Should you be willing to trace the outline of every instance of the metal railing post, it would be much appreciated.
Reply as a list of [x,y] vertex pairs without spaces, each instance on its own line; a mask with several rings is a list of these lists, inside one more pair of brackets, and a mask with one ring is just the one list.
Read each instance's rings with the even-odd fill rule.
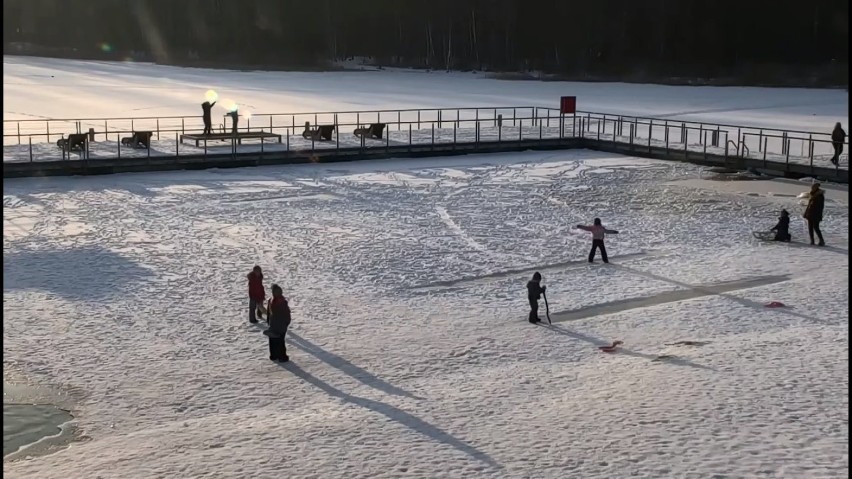
[[767,147],[768,137],[766,138],[765,139],[762,135],[762,129],[761,132],[761,137],[763,140],[764,144],[762,145],[763,147],[763,161],[764,165],[762,166],[766,167]]
[[813,163],[813,159],[814,147],[812,137],[812,135],[809,135],[809,156],[810,164],[812,167]]
[[785,162],[789,167],[790,145],[790,140],[785,137],[781,140],[784,142],[785,146],[786,154]]
[[652,151],[652,147],[653,127],[653,119],[651,119],[649,125],[648,149],[649,153]]

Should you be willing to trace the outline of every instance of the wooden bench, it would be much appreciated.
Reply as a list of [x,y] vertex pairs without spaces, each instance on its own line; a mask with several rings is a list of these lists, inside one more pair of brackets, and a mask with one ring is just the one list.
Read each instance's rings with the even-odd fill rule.
[[85,133],[78,133],[74,134],[69,134],[67,138],[62,138],[57,141],[57,146],[61,149],[65,151],[77,150],[81,151],[85,150],[86,143],[90,135]]
[[302,134],[303,138],[307,139],[323,141],[331,141],[333,133],[335,129],[335,125],[321,125],[314,129],[311,129],[309,122],[306,122],[305,129]]
[[282,135],[268,132],[240,132],[236,134],[229,133],[197,134],[185,134],[180,136],[180,142],[182,143],[186,140],[194,141],[196,147],[199,147],[200,143],[206,140],[209,141],[231,141],[236,140],[238,144],[242,144],[242,140],[247,139],[261,139],[272,138],[277,139],[277,143],[282,143]]
[[358,137],[363,137],[375,139],[383,139],[383,132],[387,124],[381,123],[375,123],[366,128],[356,128],[354,131],[354,135]]
[[121,140],[121,144],[124,146],[131,146],[134,148],[150,148],[150,143],[153,132],[149,131],[134,131],[132,137],[123,137]]

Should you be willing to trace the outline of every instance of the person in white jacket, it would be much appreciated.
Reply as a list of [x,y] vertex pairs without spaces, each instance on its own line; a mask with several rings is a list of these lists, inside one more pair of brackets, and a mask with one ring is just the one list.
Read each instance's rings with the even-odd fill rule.
[[595,218],[592,226],[581,225],[577,225],[578,228],[592,233],[592,247],[588,259],[589,263],[593,263],[597,248],[600,248],[601,256],[604,263],[608,263],[608,257],[606,251],[604,242],[605,234],[618,234],[618,231],[606,229],[602,224],[600,218]]

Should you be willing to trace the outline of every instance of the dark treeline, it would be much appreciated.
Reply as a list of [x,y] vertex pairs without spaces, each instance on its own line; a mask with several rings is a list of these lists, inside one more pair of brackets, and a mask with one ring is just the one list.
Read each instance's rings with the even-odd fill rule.
[[143,59],[175,64],[258,65],[281,68],[324,67],[329,61],[354,57],[371,57],[377,65],[444,69],[469,69],[508,72],[539,71],[577,78],[686,77],[698,78],[735,77],[744,81],[769,82],[780,73],[844,85],[848,77],[848,0],[776,0],[769,2],[718,0],[429,0],[3,0],[5,53],[46,51],[74,57]]

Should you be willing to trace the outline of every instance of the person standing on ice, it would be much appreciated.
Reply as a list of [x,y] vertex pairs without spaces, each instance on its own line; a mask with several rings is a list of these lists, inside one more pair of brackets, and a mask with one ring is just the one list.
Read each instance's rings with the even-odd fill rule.
[[824,190],[820,190],[820,183],[814,183],[809,194],[809,198],[807,206],[803,216],[807,220],[808,226],[808,231],[811,245],[815,245],[814,236],[815,232],[819,239],[818,246],[826,246],[819,226],[822,219],[825,201]]
[[258,321],[256,316],[258,307],[262,305],[265,298],[265,290],[263,284],[263,276],[261,266],[254,266],[253,270],[247,275],[248,282],[249,304],[249,323],[257,323]]
[[203,115],[204,129],[203,134],[208,135],[212,134],[212,118],[211,116],[212,108],[216,103],[215,101],[211,103],[208,101],[202,102]]
[[597,248],[600,249],[602,259],[604,263],[608,263],[608,257],[606,251],[604,242],[605,234],[618,234],[618,231],[606,229],[602,224],[600,218],[595,218],[592,226],[578,225],[576,227],[583,230],[588,231],[592,233],[592,246],[588,258],[589,263],[593,263]]
[[846,133],[843,129],[840,122],[837,122],[831,135],[832,144],[834,149],[834,154],[831,160],[831,163],[838,167],[840,155],[842,154],[844,142],[846,138]]
[[271,288],[272,294],[272,298],[268,312],[269,328],[263,333],[268,336],[269,340],[270,360],[284,362],[290,361],[287,355],[285,339],[287,331],[291,321],[291,312],[287,301],[283,294],[282,288],[274,283]]
[[535,324],[541,321],[537,314],[538,310],[538,301],[543,293],[546,291],[546,287],[540,284],[542,277],[539,272],[535,272],[532,278],[532,280],[527,283],[528,295],[530,306],[529,322]]

